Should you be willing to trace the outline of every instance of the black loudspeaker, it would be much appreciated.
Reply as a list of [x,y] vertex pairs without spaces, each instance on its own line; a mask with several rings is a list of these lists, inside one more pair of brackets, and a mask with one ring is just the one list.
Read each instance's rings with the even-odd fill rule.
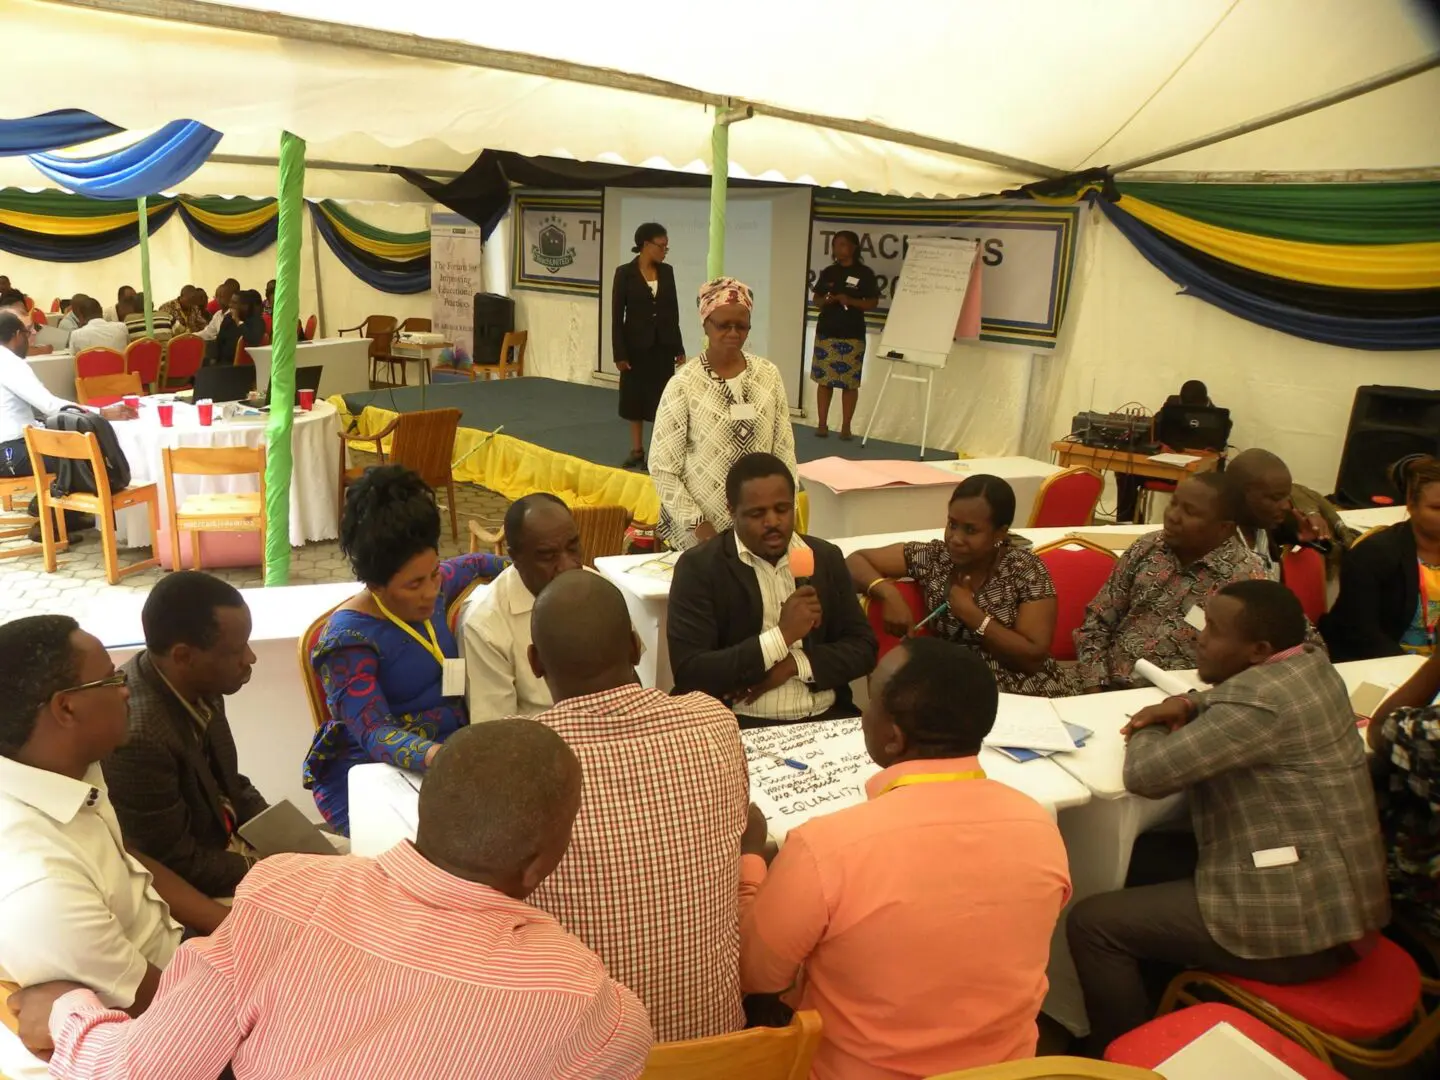
[[475,293],[474,298],[473,337],[474,341],[473,362],[478,365],[495,365],[501,362],[501,348],[505,335],[514,330],[514,302],[511,298],[497,294]]
[[1374,505],[1376,496],[1403,504],[1405,494],[1397,490],[1388,477],[1389,467],[1402,456],[1417,453],[1440,456],[1440,390],[1372,385],[1357,387],[1335,490],[1336,501],[1344,507],[1364,507]]

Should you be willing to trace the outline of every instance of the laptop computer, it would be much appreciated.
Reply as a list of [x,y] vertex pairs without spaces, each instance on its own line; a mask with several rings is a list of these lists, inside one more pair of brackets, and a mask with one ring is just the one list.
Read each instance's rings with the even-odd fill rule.
[[195,375],[193,401],[208,399],[216,403],[241,401],[257,386],[254,366],[214,365],[200,368]]
[[[299,390],[308,389],[315,393],[317,399],[319,399],[319,387],[323,370],[323,365],[308,365],[295,368],[297,399]],[[268,403],[273,385],[273,378],[267,386],[266,397]]]
[[1187,405],[1166,403],[1156,416],[1155,437],[1157,441],[1175,450],[1200,450],[1223,451],[1227,445],[1232,426],[1229,409],[1206,405]]
[[61,329],[57,326],[44,325],[36,328],[33,340],[35,344],[43,346],[50,346],[58,350],[67,348],[71,331]]

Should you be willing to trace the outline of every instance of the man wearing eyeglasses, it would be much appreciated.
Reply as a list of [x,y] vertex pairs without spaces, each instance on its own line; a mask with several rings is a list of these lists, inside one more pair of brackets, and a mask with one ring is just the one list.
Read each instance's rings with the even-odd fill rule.
[[[125,673],[117,671],[101,643],[66,615],[22,617],[0,627],[0,979],[24,986],[57,980],[75,981],[92,988],[104,1002],[137,1015],[147,1007],[186,927],[203,934],[212,933],[227,912],[168,871],[128,852],[98,763],[126,738],[128,705]],[[13,1077],[32,1074],[37,1060],[20,1058],[18,1045],[8,1035],[0,1050],[0,1070]]]

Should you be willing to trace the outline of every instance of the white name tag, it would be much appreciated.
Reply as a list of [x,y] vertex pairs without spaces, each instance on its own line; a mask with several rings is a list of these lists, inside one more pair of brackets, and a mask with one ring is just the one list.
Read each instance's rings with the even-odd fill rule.
[[755,421],[758,416],[757,408],[753,403],[743,402],[730,405],[730,420],[735,421]]
[[1185,621],[1198,631],[1204,631],[1206,624],[1206,617],[1203,609],[1197,604],[1189,609],[1185,616]]
[[1269,868],[1293,864],[1299,861],[1298,854],[1294,845],[1252,852],[1252,858],[1257,868]]
[[451,659],[447,658],[444,662],[442,670],[442,696],[449,697],[459,697],[464,695],[466,688],[466,665],[464,659]]
[[850,276],[845,279],[845,285],[852,287],[858,287],[859,283],[858,277],[854,276]]

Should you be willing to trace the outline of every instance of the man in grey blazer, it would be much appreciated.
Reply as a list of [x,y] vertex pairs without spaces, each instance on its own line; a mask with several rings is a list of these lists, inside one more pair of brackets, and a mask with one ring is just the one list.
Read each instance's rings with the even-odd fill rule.
[[1331,975],[1363,954],[1366,936],[1389,921],[1389,899],[1384,853],[1365,754],[1343,680],[1321,651],[1305,643],[1307,624],[1298,599],[1278,582],[1254,580],[1229,584],[1210,600],[1198,649],[1199,674],[1213,689],[1169,699],[1136,713],[1126,728],[1125,784],[1133,794],[1155,798],[1188,791],[1194,834],[1149,833],[1136,842],[1126,889],[1087,898],[1069,913],[1068,936],[1092,1025],[1092,1049],[1100,1049],[1153,1014],[1141,966],[1197,968],[1285,985]]
[[254,854],[239,837],[236,830],[268,807],[265,799],[239,769],[235,744],[225,714],[224,697],[236,693],[249,681],[255,657],[249,646],[251,615],[239,591],[221,579],[196,571],[179,571],[162,578],[148,597],[141,616],[147,648],[124,665],[129,687],[129,731],[126,741],[101,763],[126,843],[170,869],[209,897],[229,897],[254,862]]

